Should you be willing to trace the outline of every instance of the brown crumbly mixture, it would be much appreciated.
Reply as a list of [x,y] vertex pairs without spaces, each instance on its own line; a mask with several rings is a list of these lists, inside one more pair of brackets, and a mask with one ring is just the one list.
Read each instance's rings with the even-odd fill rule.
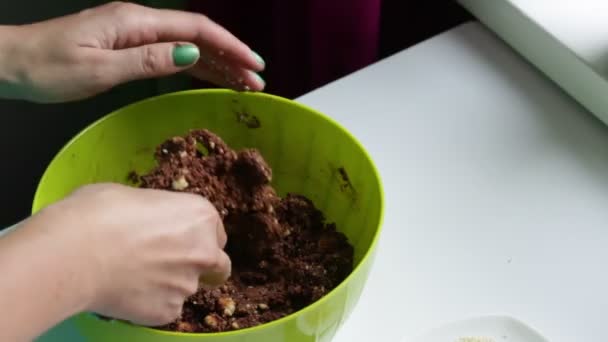
[[141,187],[188,192],[203,196],[213,203],[222,217],[228,236],[227,252],[233,261],[232,277],[222,287],[210,291],[201,289],[184,303],[182,318],[159,329],[186,332],[215,332],[240,329],[254,326],[284,317],[318,300],[343,281],[353,268],[353,248],[342,233],[336,231],[335,225],[325,223],[323,214],[304,196],[290,194],[281,199],[270,184],[273,172],[258,151],[254,149],[234,151],[216,135],[207,130],[196,130],[184,137],[175,137],[161,144],[156,151],[157,167],[148,174],[140,177]]

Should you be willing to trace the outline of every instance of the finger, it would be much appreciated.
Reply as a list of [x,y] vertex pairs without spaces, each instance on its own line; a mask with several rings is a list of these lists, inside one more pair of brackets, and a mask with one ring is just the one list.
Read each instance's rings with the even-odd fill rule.
[[[265,64],[262,58],[228,31],[204,15],[181,11],[163,9],[143,8],[130,7],[132,19],[127,21],[129,24],[125,33],[134,39],[122,39],[127,44],[148,44],[163,41],[187,41],[192,42],[209,53],[213,57],[251,70],[260,71],[264,69]],[[147,34],[138,34],[143,32]]]
[[[202,238],[201,242],[203,246],[207,245],[206,249],[212,250],[213,248],[217,249],[218,245],[222,250],[225,246],[227,241],[227,236],[224,228],[222,219],[215,206],[211,202],[204,198],[202,198],[204,205],[203,216],[204,214],[206,218],[201,229],[204,233],[198,235]],[[207,238],[207,232],[212,228],[214,232],[210,233],[215,233],[216,241],[210,242]],[[197,199],[200,200],[200,197]]]
[[199,50],[195,45],[187,43],[157,43],[137,47],[120,50],[111,50],[106,52],[109,54],[109,67],[107,71],[110,75],[111,80],[115,83],[120,83],[138,79],[143,79],[170,75],[186,69],[194,65],[198,60],[200,56]]
[[226,245],[227,241],[227,236],[222,220],[218,218],[216,226],[216,230],[217,240],[219,246],[222,250]]
[[204,80],[209,81],[217,85],[241,91],[262,91],[265,87],[265,81],[255,72],[241,68],[237,68],[218,64],[208,64],[200,61],[195,66],[188,70],[188,72],[195,77]]
[[193,67],[186,72],[198,79],[202,80],[207,81],[213,84],[221,87],[228,88],[236,90],[241,90],[241,87],[235,84],[230,84],[228,80],[222,75],[218,72],[204,68]]
[[222,250],[218,249],[217,255],[213,267],[203,269],[201,274],[199,277],[199,282],[200,286],[206,289],[211,289],[221,285],[225,283],[231,275],[231,261],[227,254]]
[[[209,55],[225,61],[229,63],[233,63],[247,69],[258,71],[262,71],[265,67],[265,63],[261,57],[228,31],[204,15],[186,12],[170,10],[156,10],[156,14],[152,20],[160,38],[166,40],[181,40],[192,41],[209,53]],[[181,38],[184,34],[188,36],[193,36],[190,38]]]
[[231,73],[236,80],[237,83],[243,85],[244,90],[261,91],[265,88],[266,84],[262,77],[258,74],[250,70],[246,70],[241,68],[240,69],[232,70]]

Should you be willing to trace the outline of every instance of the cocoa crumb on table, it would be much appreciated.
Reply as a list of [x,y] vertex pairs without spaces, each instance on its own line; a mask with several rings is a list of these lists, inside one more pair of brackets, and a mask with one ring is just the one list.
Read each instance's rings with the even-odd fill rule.
[[[335,224],[325,222],[324,216],[308,198],[295,194],[289,194],[281,199],[271,185],[272,170],[256,149],[235,151],[216,135],[207,130],[194,130],[184,137],[175,137],[166,141],[157,148],[155,155],[158,165],[149,173],[140,177],[141,187],[187,192],[203,196],[213,203],[223,220],[228,236],[226,251],[232,259],[232,275],[225,285],[213,290],[201,289],[184,303],[182,314],[179,319],[158,329],[186,332],[215,332],[241,329],[272,321],[290,314],[320,299],[346,278],[353,268],[353,248],[344,235],[336,230]],[[205,147],[206,153],[200,152],[199,143]]]

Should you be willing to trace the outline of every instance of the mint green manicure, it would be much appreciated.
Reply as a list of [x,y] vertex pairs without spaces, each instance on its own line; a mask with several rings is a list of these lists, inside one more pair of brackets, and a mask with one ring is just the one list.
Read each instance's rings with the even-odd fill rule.
[[264,86],[266,85],[266,82],[265,81],[258,73],[252,72],[257,80]]
[[257,53],[253,51],[252,52],[254,57],[260,66],[265,67],[266,64],[263,58]]
[[185,45],[176,45],[173,50],[172,54],[174,65],[180,67],[190,65],[196,62],[200,56],[200,52],[197,46],[190,44]]

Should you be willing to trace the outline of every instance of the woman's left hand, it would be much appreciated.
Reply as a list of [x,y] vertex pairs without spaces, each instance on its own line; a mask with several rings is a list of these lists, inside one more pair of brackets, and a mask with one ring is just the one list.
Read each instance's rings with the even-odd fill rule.
[[[0,46],[4,47],[0,53],[0,60],[11,73],[5,73],[2,88],[5,95],[37,102],[61,102],[82,99],[107,90],[119,84],[133,80],[164,76],[186,70],[194,76],[222,86],[240,90],[258,91],[264,89],[264,82],[257,72],[264,70],[264,61],[247,46],[227,31],[203,15],[178,11],[154,9],[130,3],[114,2],[69,16],[29,25],[14,27],[0,27]],[[7,46],[7,40],[13,43]]]

